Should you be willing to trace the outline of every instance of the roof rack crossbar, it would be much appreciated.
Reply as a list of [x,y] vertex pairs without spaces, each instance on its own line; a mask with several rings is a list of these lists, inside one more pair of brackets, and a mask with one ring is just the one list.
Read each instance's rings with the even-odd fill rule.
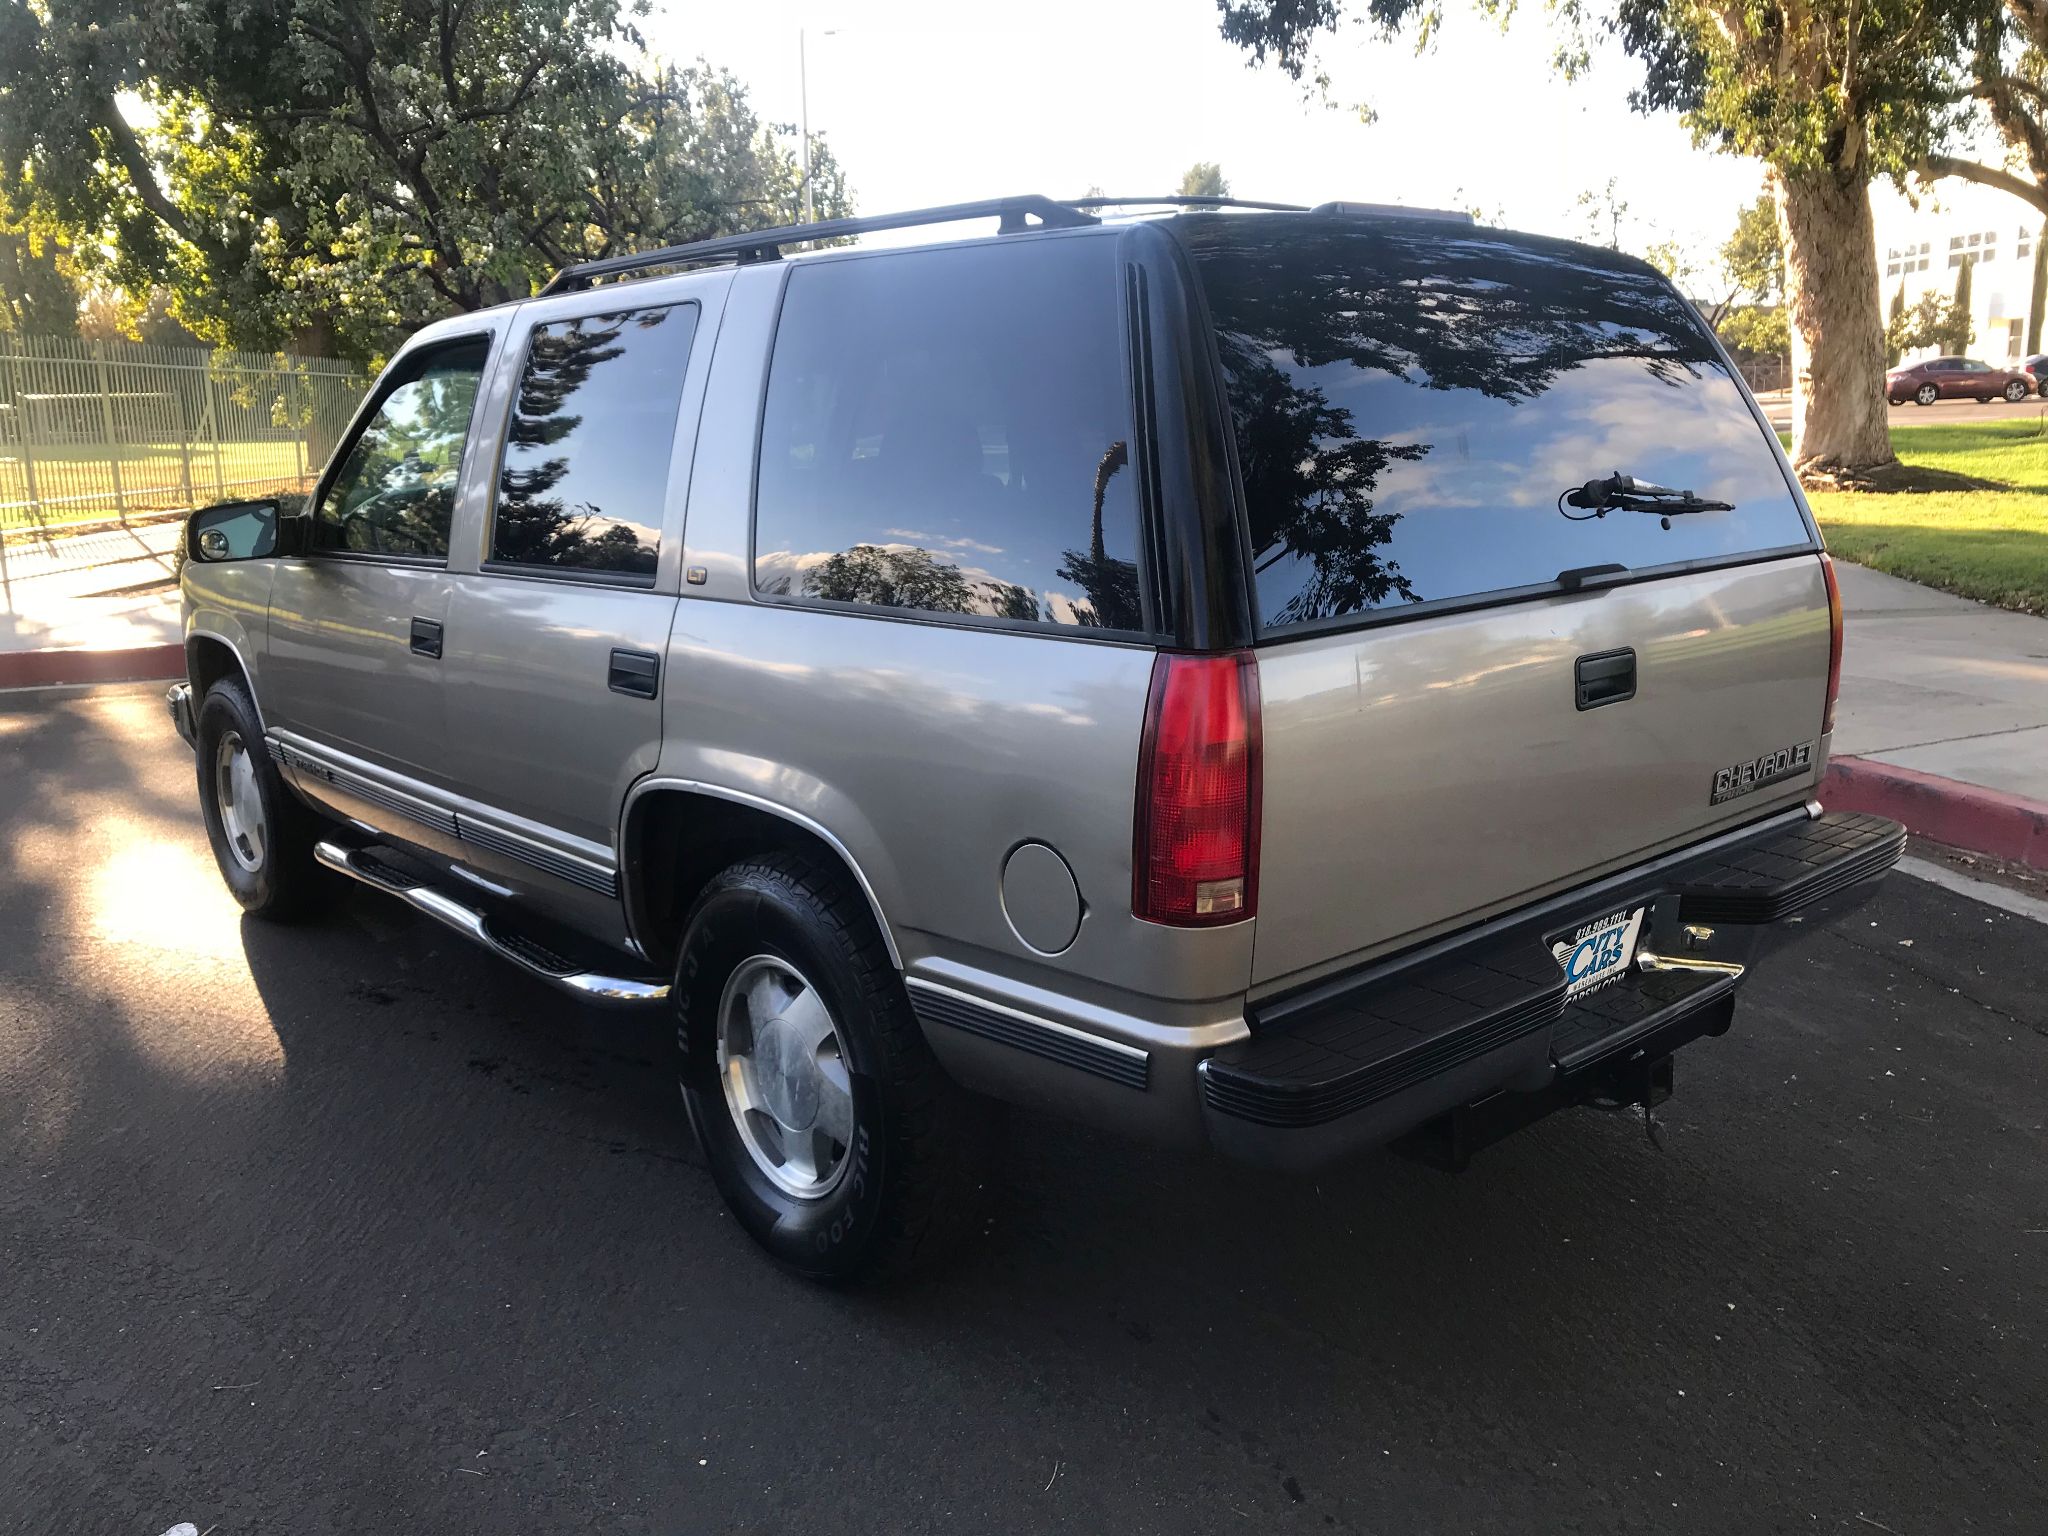
[[1305,205],[1278,202],[1258,201],[1224,196],[1178,195],[1127,197],[1092,196],[1061,200],[1069,207],[1083,209],[1114,207],[1170,206],[1205,208],[1240,208],[1271,211],[1308,211]]
[[660,267],[725,262],[746,263],[779,259],[782,246],[839,239],[877,231],[997,218],[1001,233],[1017,233],[1030,228],[1075,227],[1101,222],[1078,206],[1031,194],[888,214],[794,224],[584,262],[561,269],[539,292],[542,297],[584,288],[597,280]]

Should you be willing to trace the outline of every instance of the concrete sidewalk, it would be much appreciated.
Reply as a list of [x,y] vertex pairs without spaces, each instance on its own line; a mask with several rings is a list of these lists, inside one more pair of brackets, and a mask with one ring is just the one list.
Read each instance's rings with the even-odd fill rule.
[[1845,609],[1845,655],[1833,751],[2048,803],[2048,619],[2002,611],[1844,562],[1836,563]]
[[0,687],[60,682],[174,676],[181,668],[182,621],[171,556],[183,525],[173,522],[139,527],[123,536],[134,545],[132,554],[84,569],[64,570],[49,550],[19,541],[9,544],[0,574]]
[[1897,818],[1914,834],[2020,864],[2048,869],[2048,620],[1998,610],[1846,563],[1837,563],[1845,604],[1845,658],[1831,763],[1820,796],[1831,808],[1869,812]]

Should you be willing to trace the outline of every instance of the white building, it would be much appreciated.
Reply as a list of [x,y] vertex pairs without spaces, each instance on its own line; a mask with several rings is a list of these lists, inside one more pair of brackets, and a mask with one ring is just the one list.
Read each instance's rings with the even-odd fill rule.
[[[2036,251],[2044,236],[2040,212],[2006,192],[1950,179],[1921,194],[1917,210],[1901,195],[1873,188],[1882,301],[1887,314],[1902,284],[1908,309],[1927,291],[1952,296],[1961,264],[1972,262],[1971,312],[1974,329],[1969,354],[1998,366],[2026,356]],[[1935,353],[1931,348],[1906,355],[1907,362]]]

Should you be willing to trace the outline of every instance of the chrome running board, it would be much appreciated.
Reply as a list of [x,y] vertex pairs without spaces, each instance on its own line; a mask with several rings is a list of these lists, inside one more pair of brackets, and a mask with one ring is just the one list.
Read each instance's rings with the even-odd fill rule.
[[485,913],[375,858],[374,849],[354,848],[332,841],[319,841],[313,851],[318,862],[336,872],[400,900],[534,976],[583,1001],[606,1005],[662,1004],[670,993],[669,983],[649,979],[616,977],[587,971],[525,936],[495,931]]

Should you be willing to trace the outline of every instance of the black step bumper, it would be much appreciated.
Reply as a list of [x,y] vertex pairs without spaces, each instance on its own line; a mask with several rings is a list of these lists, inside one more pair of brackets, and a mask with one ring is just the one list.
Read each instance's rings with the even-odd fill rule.
[[[1672,855],[1350,977],[1279,1000],[1258,1010],[1250,1038],[1205,1059],[1199,1067],[1206,1132],[1229,1155],[1277,1166],[1310,1167],[1395,1141],[1445,1117],[1464,1117],[1451,1160],[1459,1162],[1487,1129],[1503,1133],[1564,1105],[1611,1098],[1638,1085],[1652,1092],[1648,1070],[1678,1046],[1728,1029],[1736,987],[1770,937],[1797,923],[1826,919],[1867,897],[1904,851],[1904,828],[1878,817],[1830,813],[1772,825]],[[1644,906],[1638,969],[1571,1002],[1550,944],[1600,916]]]

